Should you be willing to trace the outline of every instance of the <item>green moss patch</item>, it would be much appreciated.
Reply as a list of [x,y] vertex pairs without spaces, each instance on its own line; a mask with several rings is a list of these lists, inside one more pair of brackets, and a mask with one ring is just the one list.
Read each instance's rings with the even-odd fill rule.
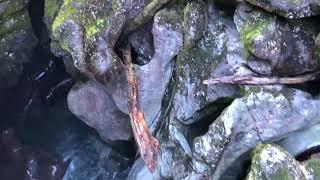
[[240,35],[241,40],[244,46],[244,54],[245,58],[248,58],[250,50],[251,52],[252,50],[252,44],[255,39],[262,35],[264,31],[267,27],[269,23],[266,21],[264,22],[258,23],[251,25],[246,24],[241,30]]
[[8,33],[14,32],[14,31],[18,30],[31,28],[31,26],[30,19],[28,15],[28,11],[26,9],[21,11],[20,11],[9,18],[4,20],[0,20],[0,37]]
[[309,160],[308,160],[306,165],[307,167],[307,168],[311,169],[315,178],[316,179],[320,179],[320,160],[318,159],[311,159]]
[[281,168],[277,170],[271,177],[272,180],[290,180],[292,179],[287,169],[283,168]]
[[92,37],[96,34],[98,33],[107,26],[107,22],[103,19],[97,19],[97,20],[90,24],[86,26],[85,32],[87,40],[88,39]]

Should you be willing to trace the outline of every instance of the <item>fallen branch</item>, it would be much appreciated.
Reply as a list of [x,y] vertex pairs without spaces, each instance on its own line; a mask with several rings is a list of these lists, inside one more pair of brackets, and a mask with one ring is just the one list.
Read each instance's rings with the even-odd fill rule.
[[136,80],[134,67],[132,63],[131,52],[130,46],[127,46],[123,53],[124,61],[126,68],[127,72],[127,76],[129,88],[128,93],[128,100],[129,108],[131,123],[133,131],[134,136],[139,148],[140,155],[147,165],[150,171],[152,172],[155,170],[157,158],[157,153],[159,148],[159,144],[157,140],[152,136],[145,121],[144,114],[140,107],[138,100],[138,93],[137,80]]
[[123,30],[123,35],[126,36],[127,36],[147,22],[154,17],[154,16],[159,10],[162,7],[172,0],[152,0],[152,2],[148,4],[140,14]]
[[204,84],[218,84],[222,83],[227,84],[250,85],[262,85],[283,84],[297,84],[304,83],[306,82],[315,80],[320,78],[320,71],[315,71],[313,72],[301,75],[297,75],[292,77],[266,77],[262,76],[246,75],[238,75],[222,77],[213,79],[206,80],[202,83]]

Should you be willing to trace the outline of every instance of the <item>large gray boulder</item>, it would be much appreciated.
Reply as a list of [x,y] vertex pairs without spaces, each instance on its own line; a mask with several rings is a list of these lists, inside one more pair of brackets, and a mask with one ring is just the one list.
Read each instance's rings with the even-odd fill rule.
[[286,88],[274,89],[262,88],[258,87],[249,89],[246,96],[242,98],[234,100],[232,104],[218,117],[210,127],[208,132],[204,135],[195,139],[193,145],[194,162],[208,165],[206,169],[197,170],[197,173],[204,173],[213,178],[218,179],[227,176],[232,177],[235,171],[227,171],[238,163],[244,162],[243,156],[259,143],[264,142],[274,142],[289,136],[293,132],[307,127],[314,124],[319,123],[320,118],[320,114],[317,108],[320,104],[319,97],[313,97],[309,94],[301,91]]
[[46,8],[45,17],[47,25],[50,30],[52,39],[51,50],[56,56],[71,56],[75,67],[81,72],[91,77],[97,77],[103,79],[111,79],[117,76],[117,73],[121,72],[123,64],[113,49],[122,31],[123,27],[135,17],[143,8],[148,3],[144,0],[134,1],[108,0],[104,1],[100,0],[80,1],[82,0],[46,0]]

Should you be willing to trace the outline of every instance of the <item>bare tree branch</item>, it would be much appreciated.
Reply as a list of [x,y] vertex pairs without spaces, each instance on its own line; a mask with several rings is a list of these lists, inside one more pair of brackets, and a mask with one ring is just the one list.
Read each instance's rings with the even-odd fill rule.
[[217,78],[206,80],[202,83],[207,84],[218,84],[222,83],[227,84],[251,85],[261,85],[282,84],[297,84],[304,83],[306,82],[315,80],[320,78],[320,70],[301,75],[298,75],[290,77],[268,77],[249,75],[239,75],[229,76]]
[[157,140],[152,136],[145,121],[144,114],[140,107],[138,100],[138,90],[134,67],[132,63],[131,52],[129,44],[123,52],[124,62],[126,66],[128,83],[129,87],[128,94],[128,101],[131,123],[135,139],[138,145],[140,154],[142,158],[145,162],[151,172],[155,170],[157,159],[157,153],[159,148],[159,144]]

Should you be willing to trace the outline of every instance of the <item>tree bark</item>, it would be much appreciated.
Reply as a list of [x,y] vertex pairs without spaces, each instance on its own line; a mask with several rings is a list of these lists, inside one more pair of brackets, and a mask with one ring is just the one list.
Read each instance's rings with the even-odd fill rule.
[[134,136],[138,146],[140,154],[142,158],[145,162],[151,172],[155,171],[157,160],[157,153],[159,149],[159,144],[157,140],[152,136],[145,121],[144,114],[140,107],[138,100],[138,89],[137,82],[131,56],[131,50],[129,44],[123,52],[123,57],[126,68],[127,74],[127,78],[129,87],[128,94],[128,101],[130,116],[131,124],[133,131]]

